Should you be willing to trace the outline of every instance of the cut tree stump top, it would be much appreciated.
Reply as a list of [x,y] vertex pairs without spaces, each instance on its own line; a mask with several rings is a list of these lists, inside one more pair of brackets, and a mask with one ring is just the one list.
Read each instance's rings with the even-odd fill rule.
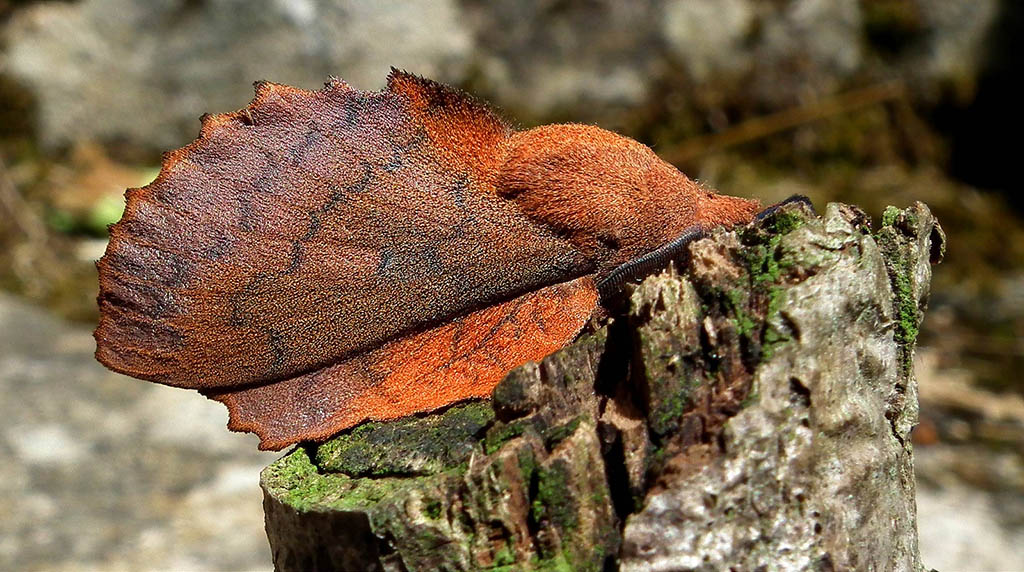
[[919,570],[910,431],[917,421],[917,390],[912,367],[914,345],[928,295],[932,264],[941,260],[945,238],[926,206],[918,203],[904,210],[889,207],[878,230],[858,208],[832,203],[820,217],[801,204],[787,206],[758,223],[694,242],[679,265],[630,287],[572,346],[514,371],[496,388],[493,401],[461,404],[436,414],[360,426],[323,444],[300,446],[262,472],[267,528],[278,570],[537,570],[836,569]]

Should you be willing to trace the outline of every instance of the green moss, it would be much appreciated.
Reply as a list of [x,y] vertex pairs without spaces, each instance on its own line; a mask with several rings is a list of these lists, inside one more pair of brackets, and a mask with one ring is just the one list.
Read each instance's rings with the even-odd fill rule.
[[804,225],[805,221],[803,216],[784,210],[776,213],[772,218],[768,226],[775,235],[785,235]]
[[493,410],[487,402],[476,402],[450,408],[442,413],[423,417],[411,417],[389,422],[364,424],[327,442],[316,449],[316,465],[323,471],[339,472],[354,476],[365,475],[374,476],[432,474],[465,462],[476,448],[477,434],[494,420]]
[[642,329],[637,331],[639,342],[644,349],[645,361],[645,377],[647,384],[647,419],[650,430],[657,435],[666,435],[678,428],[679,420],[690,404],[690,397],[695,389],[700,385],[701,379],[690,375],[692,370],[684,364],[685,357],[673,350],[666,352],[658,336]]
[[325,443],[318,448],[316,454],[319,465],[330,471],[354,474],[375,474],[379,472],[378,465],[382,460],[385,453],[374,441],[380,430],[386,430],[387,424],[371,423],[356,427],[350,432]]
[[317,475],[317,470],[310,460],[306,447],[298,447],[268,467],[272,472],[275,482],[281,486],[292,488],[311,476]]
[[520,569],[515,567],[516,563],[516,556],[512,546],[507,543],[494,553],[492,565],[486,569],[496,571],[511,571]]
[[[349,492],[358,487],[353,480],[343,475],[321,474],[312,462],[306,448],[301,447],[267,468],[264,474],[265,483],[280,493],[278,497],[284,502],[299,512],[311,510],[316,507],[332,505]],[[373,496],[369,490],[359,490],[355,496],[357,502],[366,499],[368,495]]]
[[726,291],[727,309],[733,316],[737,327],[737,331],[739,335],[748,337],[754,331],[756,324],[752,318],[745,312],[747,297],[747,293],[739,289],[735,289]]
[[566,549],[548,558],[536,559],[531,562],[535,570],[546,572],[571,572],[590,571],[597,572],[603,569],[606,552],[606,546],[598,544],[581,551],[578,556],[585,556],[581,558]]
[[919,332],[921,313],[913,290],[912,269],[908,267],[908,255],[901,243],[902,234],[898,228],[916,228],[918,222],[913,212],[909,209],[904,211],[892,206],[885,208],[882,218],[882,226],[874,236],[885,261],[894,294],[895,325],[894,338],[900,349],[900,359],[904,374],[910,375],[913,365],[913,352]]
[[498,422],[488,431],[483,443],[485,454],[490,455],[498,451],[506,442],[522,435],[526,429],[526,424],[522,422],[514,422],[507,424]]
[[[649,476],[660,474],[665,464],[668,454],[666,447],[657,445],[651,449],[649,453],[644,459],[644,473]],[[642,494],[634,494],[634,511],[640,510],[643,506],[644,498]]]
[[902,212],[901,210],[894,206],[887,206],[884,211],[882,215],[882,219],[881,223],[882,227],[891,226],[895,223],[898,217]]
[[789,334],[780,332],[775,328],[770,325],[765,329],[761,349],[763,360],[769,360],[779,348],[793,339]]
[[746,247],[742,252],[747,267],[751,273],[751,279],[756,283],[767,281],[772,279],[774,270],[776,278],[778,270],[777,265],[773,268],[771,266],[772,258],[769,254],[769,245],[765,244],[754,244]]
[[536,483],[536,492],[531,505],[531,515],[535,522],[541,522],[546,521],[564,533],[573,530],[578,526],[578,508],[570,487],[569,478],[569,471],[564,460],[557,459],[548,467],[540,467],[535,471]]
[[774,323],[774,317],[779,314],[782,306],[785,293],[785,289],[777,286],[770,289],[768,295],[768,303],[765,318],[765,328],[762,337],[761,351],[763,361],[770,359],[779,348],[792,340],[792,336],[787,332],[781,331]]
[[442,512],[442,502],[435,500],[428,503],[427,504],[424,510],[425,515],[432,519],[437,519],[441,516]]
[[[370,510],[381,501],[394,499],[397,492],[408,490],[410,482],[406,479],[398,478],[372,479],[354,479],[348,478],[346,482],[335,482],[335,492],[329,497],[322,499],[325,505],[331,508],[342,510]],[[317,489],[323,491],[331,486],[330,480],[331,476],[324,476],[325,483]],[[309,500],[308,496],[303,500]]]
[[564,424],[549,428],[543,434],[545,441],[545,445],[550,449],[556,446],[560,442],[572,435],[576,431],[581,421],[587,416],[579,416]]
[[778,258],[780,245],[784,236],[804,225],[806,221],[803,216],[786,210],[775,212],[761,227],[750,230],[744,236],[747,246],[742,252],[751,274],[751,280],[755,286],[764,283],[773,283],[778,282],[785,266]]
[[528,486],[538,465],[532,448],[523,448],[518,451],[517,457],[522,483],[526,486]]
[[648,417],[650,429],[656,435],[665,435],[670,433],[678,427],[679,421],[690,403],[689,397],[692,391],[678,380],[674,380],[675,391],[659,391],[657,400],[652,403],[652,408]]
[[786,289],[779,286],[774,286],[769,289],[768,296],[768,304],[766,314],[766,318],[770,318],[779,313],[784,300]]
[[758,391],[752,386],[750,391],[744,398],[741,403],[741,408],[746,408],[758,404],[760,400],[760,395]]
[[320,473],[312,462],[306,448],[300,447],[266,468],[263,474],[264,485],[278,498],[297,511],[302,512],[319,509],[354,510],[369,510],[382,501],[394,499],[397,493],[420,488],[427,489],[432,484],[435,488],[438,479],[457,477],[466,469],[463,465],[436,476],[374,479],[352,478],[342,474]]
[[892,280],[895,291],[895,303],[897,314],[897,321],[894,335],[895,341],[900,345],[903,355],[903,366],[906,373],[910,372],[913,366],[911,353],[916,344],[917,337],[919,332],[920,312],[913,294],[912,284],[904,264],[894,262],[892,266]]
[[[742,251],[750,273],[749,289],[735,289],[726,293],[726,309],[733,315],[738,333],[750,339],[758,339],[762,360],[769,359],[782,345],[792,340],[791,335],[774,324],[784,302],[786,273],[793,269],[817,266],[819,262],[805,260],[807,253],[784,248],[783,243],[784,236],[807,224],[803,215],[787,210],[782,210],[769,217],[762,226],[751,229],[743,236],[747,247]],[[759,317],[755,320],[750,312]],[[764,308],[763,315],[758,308]]]
[[532,562],[534,569],[539,571],[548,572],[575,572],[580,569],[571,564],[571,559],[564,553],[559,552],[551,558],[540,559]]

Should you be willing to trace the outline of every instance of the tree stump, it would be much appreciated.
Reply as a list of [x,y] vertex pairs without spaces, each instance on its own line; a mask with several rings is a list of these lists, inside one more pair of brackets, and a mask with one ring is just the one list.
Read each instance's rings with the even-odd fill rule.
[[789,205],[756,223],[696,241],[678,265],[628,288],[604,319],[596,319],[575,343],[541,361],[514,370],[495,390],[493,401],[462,404],[436,414],[360,426],[320,445],[299,446],[262,473],[267,528],[276,567],[281,570],[519,570],[922,569],[917,544],[913,458],[909,435],[919,413],[912,355],[928,292],[932,264],[941,259],[945,237],[927,208],[919,203],[905,210],[889,207],[877,232],[858,208],[831,203],[822,218],[800,203]]

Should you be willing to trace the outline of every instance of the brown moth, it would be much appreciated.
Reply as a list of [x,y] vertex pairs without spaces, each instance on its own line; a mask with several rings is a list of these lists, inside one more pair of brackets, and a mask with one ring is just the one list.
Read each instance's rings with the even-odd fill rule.
[[198,140],[165,156],[159,177],[147,187],[127,190],[124,218],[111,227],[111,240],[99,267],[101,320],[95,333],[98,359],[112,370],[160,383],[197,390],[229,407],[231,430],[257,432],[263,449],[279,449],[302,440],[320,440],[368,419],[390,419],[488,395],[509,370],[560,349],[575,337],[607,293],[637,271],[661,262],[681,245],[715,226],[749,222],[761,208],[756,201],[719,195],[696,184],[641,143],[593,126],[566,124],[517,131],[467,93],[395,70],[382,92],[362,92],[334,79],[318,92],[260,82],[253,102],[239,112],[204,116]]

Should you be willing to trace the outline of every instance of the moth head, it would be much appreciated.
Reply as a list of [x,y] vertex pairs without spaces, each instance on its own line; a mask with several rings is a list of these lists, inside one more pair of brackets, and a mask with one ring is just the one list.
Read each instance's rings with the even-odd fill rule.
[[512,201],[531,218],[565,236],[594,261],[597,270],[606,270],[645,254],[670,241],[696,226],[707,228],[750,221],[759,208],[758,202],[720,195],[704,188],[661,159],[648,146],[595,126],[567,124],[543,126],[514,134],[504,144],[504,159],[494,182],[499,194]]

